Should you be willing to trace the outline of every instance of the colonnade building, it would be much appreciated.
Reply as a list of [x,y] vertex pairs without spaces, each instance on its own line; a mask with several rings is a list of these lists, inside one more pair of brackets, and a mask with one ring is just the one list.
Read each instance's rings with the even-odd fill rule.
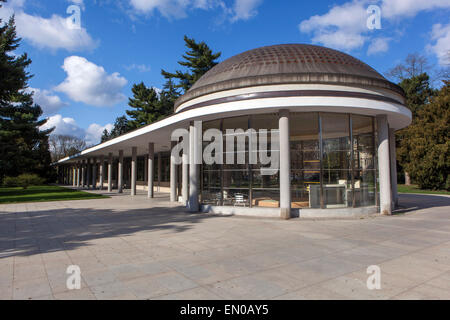
[[[178,201],[186,205],[190,212],[205,212],[287,218],[294,217],[341,217],[379,213],[390,214],[398,201],[395,144],[395,131],[411,124],[412,113],[405,105],[405,94],[400,87],[390,82],[368,65],[345,53],[319,46],[300,44],[286,44],[258,48],[233,56],[214,67],[198,80],[193,87],[176,101],[174,114],[164,119],[85,150],[74,156],[60,160],[57,164],[61,183],[81,188],[93,188],[122,193],[124,189],[130,189],[131,196],[135,196],[138,189],[146,190],[149,198],[153,197],[155,191],[170,193],[170,201]],[[212,153],[214,157],[230,160],[216,163],[205,162],[204,153],[211,150],[212,141],[217,146]],[[186,129],[183,137],[172,138],[177,129]],[[267,157],[276,160],[277,166],[268,168]],[[210,131],[221,133],[219,145],[217,136],[211,139]],[[244,149],[238,142],[244,140]],[[180,149],[181,141],[187,147]],[[171,152],[175,145],[177,152]]]

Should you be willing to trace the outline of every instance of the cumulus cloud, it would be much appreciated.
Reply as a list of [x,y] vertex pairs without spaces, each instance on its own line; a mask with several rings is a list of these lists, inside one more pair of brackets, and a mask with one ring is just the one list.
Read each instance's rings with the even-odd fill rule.
[[49,90],[42,90],[37,88],[33,88],[29,87],[26,91],[33,94],[33,101],[41,107],[44,115],[50,115],[55,113],[59,111],[63,107],[67,105],[67,103],[63,102],[59,96],[55,95]]
[[381,7],[383,13],[383,17],[389,18],[406,17],[412,17],[416,15],[420,12],[429,10],[450,8],[450,0],[428,0],[424,1],[410,0],[383,0]]
[[111,106],[124,100],[125,96],[121,91],[123,87],[127,84],[127,80],[116,72],[109,74],[105,71],[103,67],[97,65],[89,61],[85,58],[77,56],[70,56],[65,59],[62,68],[67,73],[67,77],[62,83],[55,87],[55,90],[66,94],[74,101],[96,106]]
[[233,7],[232,16],[231,21],[234,22],[240,20],[247,20],[253,17],[258,14],[257,10],[258,6],[262,3],[262,0],[236,0]]
[[261,4],[263,0],[234,0],[231,5],[227,5],[224,0],[130,0],[130,3],[135,12],[147,14],[157,11],[163,16],[167,18],[173,18],[178,19],[187,17],[189,11],[199,9],[204,10],[219,9],[223,10],[229,21],[234,22],[241,20],[247,20],[253,17],[257,14],[257,7]]
[[450,62],[449,60],[450,50],[450,24],[444,25],[438,24],[433,25],[431,34],[432,44],[427,45],[427,49],[432,51],[436,55],[441,66],[448,66]]
[[97,44],[88,33],[86,29],[82,27],[78,29],[72,27],[68,21],[68,17],[64,17],[54,14],[50,18],[46,18],[36,15],[32,15],[25,13],[24,8],[25,0],[15,0],[6,3],[0,12],[0,18],[4,20],[8,19],[13,14],[15,14],[15,19],[18,35],[38,48],[47,48],[53,50],[64,49],[70,51],[89,49],[88,50],[95,48]]
[[337,49],[350,50],[361,47],[368,38],[362,34],[367,30],[367,16],[365,2],[356,0],[342,5],[337,5],[330,9],[328,13],[321,15],[315,15],[306,20],[302,21],[299,26],[300,31],[304,33],[313,33],[312,41],[316,43],[320,43]]
[[[366,11],[369,5],[375,2],[367,0],[353,0],[339,5],[335,5],[326,13],[319,15],[315,15],[303,21],[299,25],[300,32],[312,35],[312,42],[339,49],[349,51],[360,48],[369,42],[368,54],[387,52],[389,48],[389,37],[375,37],[374,30],[367,29],[367,20],[369,15]],[[381,9],[381,19],[389,21],[413,17],[419,13],[425,11],[450,8],[450,0],[429,0],[425,1],[409,0],[383,0],[378,2]]]
[[373,55],[375,54],[387,52],[389,48],[389,41],[392,39],[388,38],[374,38],[368,48],[367,53],[369,55]]
[[113,124],[108,124],[104,126],[94,123],[89,126],[88,129],[84,129],[78,126],[76,122],[73,118],[65,117],[65,119],[62,115],[59,114],[49,117],[47,123],[43,125],[40,129],[44,130],[52,128],[55,128],[51,135],[69,135],[77,137],[85,140],[88,145],[94,145],[100,143],[102,133],[106,128],[109,132],[113,128]]

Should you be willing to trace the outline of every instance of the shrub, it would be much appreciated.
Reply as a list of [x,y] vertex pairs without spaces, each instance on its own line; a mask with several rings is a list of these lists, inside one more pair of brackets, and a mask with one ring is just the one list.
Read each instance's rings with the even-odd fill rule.
[[44,183],[44,179],[35,174],[22,174],[16,177],[6,177],[4,180],[4,185],[8,187],[23,187],[21,188],[26,189],[30,186],[41,185]]

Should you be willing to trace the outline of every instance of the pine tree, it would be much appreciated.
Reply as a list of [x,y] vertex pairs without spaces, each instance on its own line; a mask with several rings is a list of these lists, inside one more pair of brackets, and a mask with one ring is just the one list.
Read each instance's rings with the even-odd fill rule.
[[21,39],[17,37],[14,17],[10,17],[9,22],[0,26],[0,181],[7,175],[14,176],[24,173],[38,173],[47,178],[51,176],[50,159],[50,153],[48,147],[48,136],[53,129],[42,131],[39,128],[46,123],[46,119],[40,120],[42,113],[40,106],[34,104],[32,94],[24,92],[28,86],[28,82],[31,76],[25,69],[32,63],[25,53],[17,57],[13,53],[19,46]]
[[159,120],[166,115],[160,106],[158,94],[155,89],[150,87],[146,87],[144,83],[142,82],[138,84],[134,84],[132,90],[133,94],[133,98],[129,98],[129,106],[135,109],[126,111],[127,115],[131,117],[131,119],[128,123],[129,129],[135,129],[150,124]]
[[161,112],[166,116],[173,114],[175,101],[180,97],[180,94],[176,88],[176,87],[172,79],[173,78],[168,78],[166,82],[163,87],[163,89],[160,94],[159,100],[160,108]]
[[185,45],[189,50],[181,57],[185,60],[177,62],[182,66],[187,68],[186,72],[178,70],[174,73],[172,73],[162,70],[161,72],[164,77],[177,79],[180,81],[174,88],[180,88],[185,92],[191,88],[197,80],[213,67],[218,64],[217,59],[221,56],[221,52],[213,53],[209,46],[204,42],[197,43],[194,39],[184,36]]

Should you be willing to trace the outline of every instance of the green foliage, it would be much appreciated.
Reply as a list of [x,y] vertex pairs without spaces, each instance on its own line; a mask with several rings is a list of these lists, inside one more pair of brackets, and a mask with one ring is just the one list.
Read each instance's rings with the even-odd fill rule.
[[50,166],[51,160],[48,140],[51,130],[40,131],[39,128],[46,123],[47,119],[40,119],[43,110],[39,106],[34,104],[32,94],[26,92],[30,76],[26,69],[32,62],[25,53],[17,57],[14,52],[18,49],[21,39],[17,37],[13,16],[7,23],[0,26],[0,182],[6,175],[15,176],[25,172],[34,172],[48,178],[52,177],[53,171]]
[[403,130],[404,139],[400,143],[400,154],[408,153],[408,161],[404,164],[405,170],[407,170],[421,189],[432,189],[430,190],[450,189],[450,180],[449,176],[450,166],[450,157],[449,159],[450,147],[449,131],[450,125],[450,82],[446,80],[445,84],[431,100],[431,101],[418,110],[417,115],[413,124]]
[[183,67],[188,68],[186,72],[178,70],[174,73],[172,73],[162,70],[161,72],[164,77],[168,79],[177,79],[180,81],[174,88],[180,88],[185,92],[191,88],[197,80],[213,67],[218,64],[217,59],[221,56],[221,52],[213,53],[209,46],[204,42],[197,43],[194,39],[184,36],[185,45],[189,50],[181,57],[185,60],[177,62]]
[[103,132],[101,139],[101,143],[112,139],[117,137],[130,131],[130,128],[128,124],[129,122],[125,115],[120,117],[116,118],[113,129],[109,132],[105,129]]
[[129,106],[134,109],[126,111],[127,115],[131,117],[131,120],[128,122],[128,126],[130,129],[134,129],[150,124],[159,120],[165,116],[164,110],[161,109],[161,104],[159,103],[159,99],[158,94],[154,88],[150,87],[146,87],[144,83],[142,82],[138,84],[134,84],[132,90],[133,98],[129,98]]
[[43,184],[45,180],[37,175],[35,174],[22,174],[16,177],[5,177],[4,182],[4,186],[9,187],[23,187],[21,188],[26,189],[30,186],[36,186],[41,185]]

